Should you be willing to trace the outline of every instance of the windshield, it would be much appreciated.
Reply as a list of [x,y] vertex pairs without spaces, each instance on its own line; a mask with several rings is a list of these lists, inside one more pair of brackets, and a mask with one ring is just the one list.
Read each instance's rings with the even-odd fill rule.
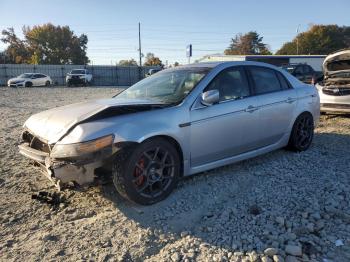
[[85,70],[72,70],[70,74],[85,74]]
[[158,103],[164,103],[168,104],[179,103],[188,95],[203,77],[209,72],[210,68],[199,68],[196,67],[192,68],[176,69],[163,71],[144,79],[127,89],[123,92],[116,96],[117,98],[134,99],[145,99],[154,101]]
[[21,74],[21,75],[17,77],[19,78],[31,78],[33,74],[29,73],[24,73],[26,74]]
[[291,73],[293,72],[296,67],[295,65],[289,65],[287,66],[282,66],[282,70],[283,69],[288,72]]

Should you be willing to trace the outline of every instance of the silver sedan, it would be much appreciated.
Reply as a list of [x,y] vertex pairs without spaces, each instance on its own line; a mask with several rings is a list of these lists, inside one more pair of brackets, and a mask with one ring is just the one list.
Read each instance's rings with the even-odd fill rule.
[[284,147],[297,151],[303,151],[309,148],[313,138],[314,127],[319,118],[320,103],[317,91],[313,86],[302,83],[288,73],[274,66],[256,62],[219,62],[188,65],[162,71],[139,82],[112,98],[85,102],[52,109],[33,115],[25,122],[22,142],[19,146],[20,153],[36,162],[41,166],[47,176],[59,187],[73,181],[79,184],[91,183],[101,167],[110,170],[117,191],[129,200],[142,204],[151,204],[161,200],[168,196],[182,176],[186,176],[260,155]]

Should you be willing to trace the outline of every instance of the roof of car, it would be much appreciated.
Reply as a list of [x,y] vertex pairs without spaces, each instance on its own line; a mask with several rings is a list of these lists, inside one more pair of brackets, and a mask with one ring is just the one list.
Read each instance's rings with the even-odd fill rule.
[[270,64],[261,62],[249,61],[221,61],[217,62],[209,62],[197,63],[185,65],[183,65],[175,68],[186,68],[191,67],[189,68],[197,67],[210,68],[214,68],[218,66],[222,66],[227,65],[227,66],[244,65],[250,65],[263,66],[276,68],[276,67]]

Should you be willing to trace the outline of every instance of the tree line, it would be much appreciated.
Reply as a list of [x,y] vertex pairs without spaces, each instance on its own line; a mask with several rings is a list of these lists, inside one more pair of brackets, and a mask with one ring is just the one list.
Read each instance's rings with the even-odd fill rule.
[[[87,48],[88,38],[86,34],[77,35],[67,26],[57,26],[50,23],[47,24],[21,28],[25,39],[20,39],[15,33],[12,27],[2,31],[2,36],[1,41],[8,45],[3,53],[0,53],[0,63],[31,64],[87,64],[90,62],[87,56]],[[307,31],[300,33],[293,39],[289,42],[284,43],[280,49],[274,54],[279,55],[311,55],[316,54],[325,55],[343,48],[350,48],[350,26],[326,25],[313,25]],[[230,41],[229,47],[223,51],[227,55],[272,55],[271,49],[268,44],[264,43],[263,38],[255,31],[251,31],[244,34],[240,33],[233,37]],[[156,56],[152,53],[146,53],[144,66],[163,66],[163,62]],[[124,66],[138,66],[137,62],[133,59],[119,61],[119,65]],[[174,66],[178,65],[177,61]]]

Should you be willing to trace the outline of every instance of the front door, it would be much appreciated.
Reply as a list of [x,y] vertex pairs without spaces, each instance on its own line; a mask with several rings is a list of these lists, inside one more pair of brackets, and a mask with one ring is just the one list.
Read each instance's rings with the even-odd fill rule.
[[216,89],[220,92],[220,102],[210,106],[206,106],[199,104],[199,98],[190,112],[191,120],[191,166],[195,167],[249,151],[255,148],[255,140],[258,130],[257,122],[258,114],[256,110],[257,102],[257,98],[251,96],[251,92],[245,72],[241,67],[231,67],[219,73],[205,89],[203,92]]

